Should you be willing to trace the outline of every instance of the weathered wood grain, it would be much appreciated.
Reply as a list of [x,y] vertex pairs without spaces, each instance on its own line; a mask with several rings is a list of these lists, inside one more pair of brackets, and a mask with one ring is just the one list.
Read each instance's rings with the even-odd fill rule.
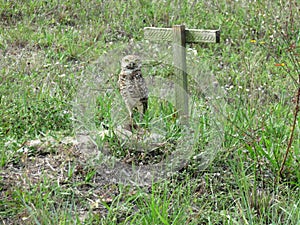
[[[205,42],[210,43],[219,43],[220,41],[220,30],[210,30],[190,29],[186,29],[184,32],[186,43],[201,43]],[[148,40],[155,41],[167,41],[172,42],[173,40],[173,29],[171,28],[163,28],[149,27],[145,27],[144,30],[144,38]]]

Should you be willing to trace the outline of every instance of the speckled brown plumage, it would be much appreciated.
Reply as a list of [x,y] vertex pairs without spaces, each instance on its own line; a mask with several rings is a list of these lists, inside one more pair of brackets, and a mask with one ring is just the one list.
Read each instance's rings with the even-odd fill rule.
[[123,98],[129,113],[130,118],[132,123],[134,109],[140,113],[141,117],[144,115],[148,107],[148,89],[146,85],[145,81],[142,75],[141,68],[142,65],[141,60],[138,56],[134,55],[127,55],[122,59],[121,64],[121,71],[119,75],[119,79],[118,82],[120,90],[121,95]]

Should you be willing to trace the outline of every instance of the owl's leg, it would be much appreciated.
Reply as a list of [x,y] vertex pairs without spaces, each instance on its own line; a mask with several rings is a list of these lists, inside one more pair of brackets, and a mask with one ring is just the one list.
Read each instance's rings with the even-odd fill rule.
[[148,106],[148,97],[143,97],[145,98],[141,98],[140,100],[142,104],[143,110],[143,114],[145,114],[146,110],[147,112]]
[[133,113],[130,109],[129,116],[130,116],[129,120],[130,118],[130,124],[131,130],[132,132],[134,122]]
[[148,108],[148,100],[147,100],[142,103],[143,105],[143,114],[144,116]]
[[145,99],[141,99],[141,104],[142,102],[141,106],[140,117],[140,121],[142,121],[144,125],[143,126],[143,127],[147,127],[147,122],[145,121],[143,121],[145,115],[148,108],[148,98],[143,98]]
[[146,112],[148,108],[148,98],[144,98],[140,99],[140,100],[142,104],[141,107],[142,105],[142,111],[141,109],[142,112],[140,114],[140,120],[142,120],[143,119]]
[[135,129],[137,129],[137,126],[134,120],[134,109],[132,110],[133,109],[128,109],[129,111],[129,124],[130,128],[129,128],[132,133],[134,130]]

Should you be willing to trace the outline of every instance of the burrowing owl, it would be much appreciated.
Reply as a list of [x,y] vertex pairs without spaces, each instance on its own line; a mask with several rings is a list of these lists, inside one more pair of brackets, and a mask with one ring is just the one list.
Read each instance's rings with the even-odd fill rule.
[[127,55],[122,59],[121,64],[121,71],[119,75],[119,79],[118,81],[120,89],[120,92],[124,100],[130,116],[131,124],[133,127],[133,113],[136,109],[140,114],[141,119],[146,111],[148,107],[148,89],[146,85],[145,81],[142,75],[141,69],[142,63],[140,57],[135,55]]

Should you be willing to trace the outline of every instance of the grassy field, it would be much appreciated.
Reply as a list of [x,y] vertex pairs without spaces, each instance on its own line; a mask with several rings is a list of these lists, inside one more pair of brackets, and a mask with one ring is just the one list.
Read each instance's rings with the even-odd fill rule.
[[[233,1],[229,0],[211,1],[147,1],[141,0],[119,1],[10,1],[0,0],[0,204],[0,224],[290,224],[300,224],[300,146],[299,110],[300,80],[299,15],[300,5],[295,1]],[[151,26],[160,27],[170,27],[176,24],[184,24],[190,29],[221,29],[221,44],[188,44],[187,57],[193,135],[184,132],[175,114],[176,110],[167,96],[162,99],[159,93],[160,85],[152,85],[148,111],[144,120],[145,126],[159,130],[164,144],[150,154],[136,151],[134,143],[129,146],[117,140],[114,132],[126,113],[123,109],[117,84],[120,57],[133,52],[141,54],[145,60],[144,75],[148,80],[161,78],[163,83],[170,81],[167,86],[173,86],[172,48],[166,43],[151,43],[143,40],[143,28]],[[175,173],[154,182],[141,185],[115,181],[114,175],[106,171],[99,152],[104,151],[120,159],[114,169],[119,171],[133,163],[150,167],[177,150],[182,150],[190,160]],[[103,134],[103,127],[109,127],[110,134],[97,136],[94,140],[97,147],[83,147],[76,139],[78,127]]]

